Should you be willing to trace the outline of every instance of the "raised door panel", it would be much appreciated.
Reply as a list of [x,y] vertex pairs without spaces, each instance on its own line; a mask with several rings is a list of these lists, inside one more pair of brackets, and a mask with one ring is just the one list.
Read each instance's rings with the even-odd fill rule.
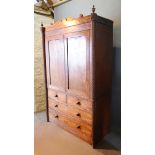
[[49,63],[49,85],[48,87],[53,89],[65,91],[65,58],[64,43],[63,36],[58,36],[56,37],[48,38],[48,47]]
[[84,31],[80,32],[72,33],[65,35],[66,41],[67,61],[67,70],[68,74],[67,79],[67,91],[73,94],[85,97],[86,98],[90,97],[89,96],[89,81],[90,83],[89,76],[90,76],[89,73],[89,31]]

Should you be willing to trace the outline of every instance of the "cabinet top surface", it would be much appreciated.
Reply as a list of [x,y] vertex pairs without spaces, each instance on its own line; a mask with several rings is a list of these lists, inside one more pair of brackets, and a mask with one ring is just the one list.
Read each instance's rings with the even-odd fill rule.
[[105,24],[109,26],[112,26],[113,25],[113,21],[102,17],[97,15],[98,14],[92,13],[92,14],[87,16],[83,16],[81,13],[79,18],[73,18],[69,17],[58,21],[53,24],[50,25],[45,27],[45,31],[49,31],[62,28],[73,26],[77,25],[82,24],[88,23],[93,21],[95,22],[99,22],[103,24]]

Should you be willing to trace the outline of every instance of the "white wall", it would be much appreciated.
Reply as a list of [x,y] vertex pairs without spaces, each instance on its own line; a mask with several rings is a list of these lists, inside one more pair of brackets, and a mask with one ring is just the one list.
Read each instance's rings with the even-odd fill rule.
[[108,18],[114,21],[114,46],[120,48],[121,46],[121,0],[73,0],[71,1],[66,3],[60,6],[56,7],[54,11],[55,17],[55,21],[68,17],[78,17],[81,13],[84,15],[88,15],[92,13],[91,9],[93,5],[94,4],[96,8],[96,13],[101,16],[107,18]]

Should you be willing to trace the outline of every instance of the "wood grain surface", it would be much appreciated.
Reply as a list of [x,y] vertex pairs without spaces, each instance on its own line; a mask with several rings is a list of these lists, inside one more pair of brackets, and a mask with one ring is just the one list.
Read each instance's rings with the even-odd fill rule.
[[96,147],[97,143],[106,135],[109,129],[110,115],[111,92],[112,88],[112,57],[113,35],[113,22],[94,13],[85,17],[81,15],[79,18],[75,19],[68,18],[58,22],[45,28],[44,35],[45,33],[45,50],[46,66],[47,82],[46,82],[48,90],[47,95],[48,99],[47,112],[49,116],[49,120],[86,141]]

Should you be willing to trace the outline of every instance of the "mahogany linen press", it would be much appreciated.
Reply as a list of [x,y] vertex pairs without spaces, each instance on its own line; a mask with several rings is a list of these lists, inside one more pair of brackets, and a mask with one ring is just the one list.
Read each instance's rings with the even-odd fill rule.
[[112,90],[112,62],[113,40],[113,23],[111,20],[98,16],[95,12],[95,8],[93,7],[91,15],[87,16],[80,15],[80,17],[75,19],[71,18],[67,18],[45,27],[41,26],[42,34],[43,48],[45,81],[46,93],[47,121],[55,124],[73,134],[79,137],[90,144],[95,148],[97,143],[106,135],[109,129],[110,117],[111,94]]

